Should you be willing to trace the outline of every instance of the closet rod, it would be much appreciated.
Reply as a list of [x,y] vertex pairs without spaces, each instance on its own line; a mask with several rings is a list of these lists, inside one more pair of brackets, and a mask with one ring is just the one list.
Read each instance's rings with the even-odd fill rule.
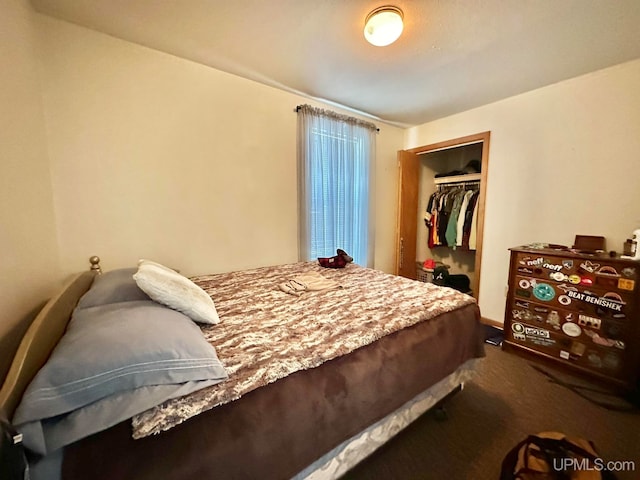
[[452,189],[457,189],[461,188],[466,189],[475,189],[480,187],[480,182],[462,182],[464,183],[444,184],[438,184],[436,187],[438,191]]

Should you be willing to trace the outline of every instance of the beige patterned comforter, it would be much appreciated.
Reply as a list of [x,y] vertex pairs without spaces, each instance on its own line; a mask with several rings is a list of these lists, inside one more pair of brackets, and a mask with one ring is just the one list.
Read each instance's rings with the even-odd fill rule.
[[[133,418],[133,438],[140,438],[163,431],[216,406],[230,402],[261,386],[266,385],[297,371],[316,367],[324,362],[345,354],[401,329],[475,302],[473,298],[451,289],[414,281],[350,264],[345,269],[324,269],[314,261],[221,274],[193,277],[193,281],[211,295],[221,320],[221,324],[201,327],[206,339],[216,348],[219,357],[229,373],[229,378],[226,382],[194,392],[188,396],[168,401]],[[337,282],[341,288],[324,291],[308,291],[297,297],[281,291],[278,285],[299,275],[314,271]]]

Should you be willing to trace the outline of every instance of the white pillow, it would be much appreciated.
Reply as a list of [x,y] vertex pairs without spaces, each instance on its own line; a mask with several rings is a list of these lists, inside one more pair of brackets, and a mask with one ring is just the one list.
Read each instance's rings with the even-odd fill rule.
[[138,287],[142,290],[153,300],[168,307],[183,313],[196,322],[210,324],[216,324],[220,322],[214,303],[210,296],[202,289],[190,280],[172,270],[148,263],[142,263],[133,277]]
[[165,266],[159,263],[146,259],[139,259],[138,264],[138,268],[142,265],[152,265],[157,266],[157,267],[167,271],[176,273],[176,272],[180,273],[178,271]]

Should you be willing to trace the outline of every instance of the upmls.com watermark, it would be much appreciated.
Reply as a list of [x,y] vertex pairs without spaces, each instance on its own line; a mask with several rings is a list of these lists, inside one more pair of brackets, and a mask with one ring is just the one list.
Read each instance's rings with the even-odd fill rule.
[[607,471],[613,472],[634,471],[636,470],[634,461],[627,460],[619,461],[606,461],[600,458],[596,458],[592,461],[586,458],[579,458],[568,457],[566,458],[553,458],[553,469],[556,471]]

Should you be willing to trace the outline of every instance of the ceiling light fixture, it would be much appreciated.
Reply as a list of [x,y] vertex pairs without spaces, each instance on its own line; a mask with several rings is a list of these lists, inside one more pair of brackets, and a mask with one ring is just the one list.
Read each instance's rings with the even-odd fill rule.
[[398,7],[392,6],[382,6],[370,12],[365,21],[364,35],[367,41],[375,46],[385,46],[389,45],[397,40],[403,31],[403,12]]

